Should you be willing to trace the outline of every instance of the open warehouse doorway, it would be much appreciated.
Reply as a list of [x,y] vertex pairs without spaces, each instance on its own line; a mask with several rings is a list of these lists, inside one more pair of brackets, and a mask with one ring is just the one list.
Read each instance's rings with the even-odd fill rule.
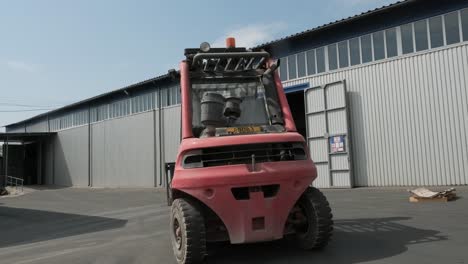
[[304,95],[304,91],[303,90],[299,90],[299,91],[290,92],[286,94],[287,99],[293,116],[294,122],[295,122],[297,131],[306,139],[307,137],[306,123],[305,114]]
[[2,163],[0,175],[0,186],[5,186],[13,181],[15,183],[19,181],[25,185],[38,185],[45,184],[46,170],[46,150],[45,146],[48,139],[53,133],[0,133],[0,139],[2,151]]

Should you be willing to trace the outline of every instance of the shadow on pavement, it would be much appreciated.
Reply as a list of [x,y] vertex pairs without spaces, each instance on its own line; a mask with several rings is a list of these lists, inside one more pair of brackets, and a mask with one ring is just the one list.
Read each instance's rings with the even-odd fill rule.
[[42,191],[45,190],[55,190],[71,188],[70,186],[51,185],[50,185],[24,185],[24,188],[27,189]]
[[439,235],[440,231],[420,229],[398,223],[396,222],[411,219],[407,217],[392,217],[390,218],[360,219],[344,220],[336,220],[334,234],[331,242],[327,248],[321,251],[303,251],[297,248],[286,240],[265,243],[236,245],[217,245],[215,249],[210,254],[206,263],[291,263],[295,264],[306,263],[357,263],[381,259],[397,255],[407,251],[409,245],[447,240],[447,237]]
[[0,206],[0,222],[1,226],[0,239],[0,248],[60,238],[88,233],[118,228],[123,227],[128,221],[124,220],[102,217],[63,213],[20,208],[16,208]]

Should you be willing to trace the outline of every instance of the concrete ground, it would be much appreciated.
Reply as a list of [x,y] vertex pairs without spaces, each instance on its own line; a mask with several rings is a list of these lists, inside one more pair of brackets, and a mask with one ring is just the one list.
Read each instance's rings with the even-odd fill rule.
[[[57,188],[53,189],[39,189],[21,196],[0,199],[0,263],[50,263],[174,263],[168,232],[168,208],[165,204],[165,194],[162,190],[146,189],[96,189]],[[333,241],[323,252],[305,252],[297,249],[283,241],[245,245],[218,245],[211,251],[206,263],[412,263],[468,263],[468,198],[468,188],[459,188],[458,193],[461,198],[450,203],[408,203],[408,195],[404,189],[375,189],[364,188],[348,190],[326,190],[325,194],[329,198],[335,217],[335,230]]]

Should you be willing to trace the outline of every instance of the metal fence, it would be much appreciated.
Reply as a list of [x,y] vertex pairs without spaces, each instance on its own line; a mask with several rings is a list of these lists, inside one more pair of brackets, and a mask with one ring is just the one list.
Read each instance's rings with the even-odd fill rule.
[[24,179],[19,178],[11,176],[6,176],[6,186],[10,186],[15,187],[16,191],[17,190],[20,188],[21,188],[21,192],[23,192],[23,187]]

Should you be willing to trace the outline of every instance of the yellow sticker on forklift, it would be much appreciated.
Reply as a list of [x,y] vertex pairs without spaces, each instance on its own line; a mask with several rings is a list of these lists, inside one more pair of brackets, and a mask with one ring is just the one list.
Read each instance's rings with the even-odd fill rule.
[[226,128],[226,132],[230,134],[245,134],[254,133],[258,133],[262,132],[262,130],[261,126],[247,126],[245,127],[232,127]]

